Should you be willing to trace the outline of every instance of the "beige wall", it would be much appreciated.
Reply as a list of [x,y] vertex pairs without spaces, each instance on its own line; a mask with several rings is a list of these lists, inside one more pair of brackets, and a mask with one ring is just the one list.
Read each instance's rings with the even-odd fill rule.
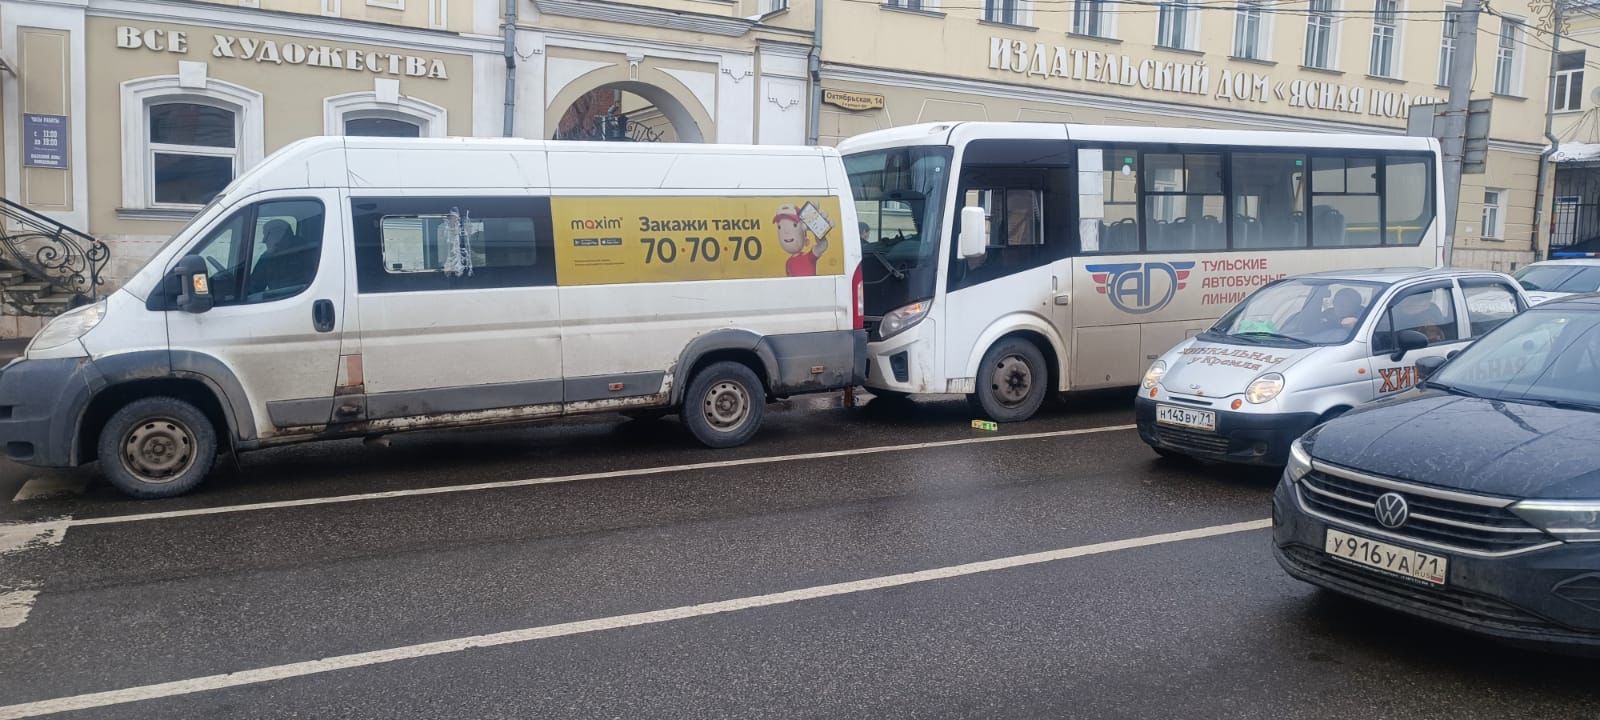
[[[263,10],[365,21],[417,28],[441,29],[458,32],[472,32],[474,0],[259,0],[259,7]],[[197,0],[201,2],[237,7],[242,4],[237,0]]]
[[[91,231],[97,234],[161,235],[176,229],[177,223],[124,219],[117,212],[123,179],[118,171],[122,152],[120,86],[126,80],[177,74],[179,61],[206,62],[207,77],[245,86],[264,95],[264,152],[268,154],[293,140],[324,134],[324,99],[335,95],[373,91],[376,78],[394,77],[356,70],[212,57],[212,32],[209,28],[90,17],[86,23],[88,65],[99,70],[88,74],[88,125],[90,165],[101,170],[90,175]],[[472,60],[466,55],[442,55],[413,50],[320,41],[316,39],[259,33],[234,33],[259,42],[270,40],[278,44],[330,45],[370,52],[395,52],[441,61],[449,78],[400,77],[400,94],[443,106],[448,112],[448,133],[470,136],[472,127]],[[189,32],[188,53],[118,48],[118,26]]]
[[[70,34],[62,30],[22,27],[18,31],[17,64],[22,73],[19,89],[21,112],[65,116],[70,116],[71,74]],[[74,211],[71,168],[65,169],[23,166],[21,173],[21,203],[34,209],[44,211]]]

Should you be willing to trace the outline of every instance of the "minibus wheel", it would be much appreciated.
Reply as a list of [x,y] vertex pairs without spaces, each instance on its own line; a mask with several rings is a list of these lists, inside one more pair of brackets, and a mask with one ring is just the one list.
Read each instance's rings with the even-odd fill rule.
[[758,431],[764,414],[766,393],[758,376],[748,366],[732,361],[718,361],[704,368],[695,375],[684,398],[684,406],[680,416],[698,441],[711,448],[729,448],[744,444]]
[[1039,408],[1052,389],[1048,387],[1050,373],[1043,355],[1033,343],[1021,338],[1012,337],[1003,339],[990,348],[979,367],[976,379],[976,391],[973,398],[979,409],[992,420],[999,422],[1019,422],[1029,419]]
[[193,405],[177,398],[158,396],[136,400],[118,410],[107,422],[100,433],[98,451],[103,473],[114,486],[126,494],[140,498],[159,498],[180,495],[195,487],[209,472],[216,458],[218,445],[215,429],[206,414]]

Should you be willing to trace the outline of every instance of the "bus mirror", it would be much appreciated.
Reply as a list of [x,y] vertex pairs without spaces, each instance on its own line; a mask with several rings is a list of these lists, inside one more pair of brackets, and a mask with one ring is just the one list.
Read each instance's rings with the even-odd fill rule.
[[988,244],[986,210],[980,206],[967,206],[962,209],[960,217],[960,226],[958,240],[959,255],[964,259],[980,257],[986,255]]

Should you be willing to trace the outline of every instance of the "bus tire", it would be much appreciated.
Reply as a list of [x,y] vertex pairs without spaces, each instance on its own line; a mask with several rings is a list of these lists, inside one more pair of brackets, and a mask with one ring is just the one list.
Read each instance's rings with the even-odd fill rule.
[[1035,414],[1052,390],[1048,385],[1049,369],[1043,355],[1033,343],[1021,338],[1012,337],[1003,339],[990,348],[984,356],[976,377],[976,392],[973,400],[984,415],[995,422],[1019,422],[1027,420]]
[[748,366],[732,361],[718,361],[704,368],[695,375],[685,396],[681,418],[698,441],[710,448],[730,448],[745,444],[758,431],[764,415],[766,392],[758,376]]
[[114,413],[100,432],[98,451],[103,474],[120,491],[135,498],[150,499],[176,496],[190,491],[208,475],[216,459],[218,448],[216,430],[204,412],[188,402],[173,397],[155,396],[133,401]]

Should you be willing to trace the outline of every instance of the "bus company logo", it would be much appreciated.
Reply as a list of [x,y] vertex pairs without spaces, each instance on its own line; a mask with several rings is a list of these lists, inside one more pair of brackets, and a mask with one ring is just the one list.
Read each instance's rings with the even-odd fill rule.
[[1090,265],[1086,266],[1099,293],[1107,296],[1114,307],[1127,313],[1146,314],[1160,310],[1168,305],[1180,290],[1184,289],[1195,261],[1177,262],[1119,263]]

